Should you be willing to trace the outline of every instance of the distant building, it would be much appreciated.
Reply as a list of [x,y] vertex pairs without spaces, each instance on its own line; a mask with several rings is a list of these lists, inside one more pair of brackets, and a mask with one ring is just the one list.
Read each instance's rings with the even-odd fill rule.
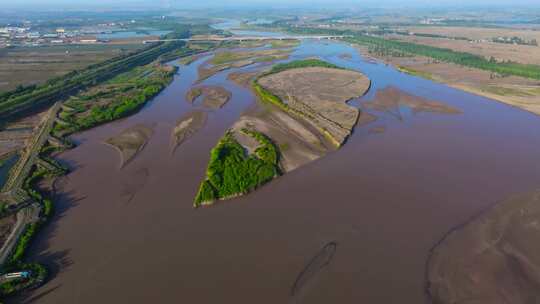
[[98,42],[97,39],[81,39],[79,42],[83,44],[93,44]]

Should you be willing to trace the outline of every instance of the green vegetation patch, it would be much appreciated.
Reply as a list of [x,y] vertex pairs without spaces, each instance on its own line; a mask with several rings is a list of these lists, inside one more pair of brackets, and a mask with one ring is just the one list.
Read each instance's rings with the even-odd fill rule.
[[519,96],[523,97],[534,96],[532,92],[525,89],[511,88],[498,86],[490,85],[486,85],[481,88],[482,91],[502,96]]
[[99,86],[82,93],[66,102],[65,106],[59,114],[59,118],[63,121],[54,125],[53,133],[59,137],[89,128],[127,116],[137,111],[149,100],[156,95],[171,82],[177,69],[170,67],[150,64],[118,75]]
[[430,73],[428,72],[420,71],[403,66],[399,66],[397,67],[399,71],[406,73],[410,75],[416,76],[430,80],[434,81],[436,80],[434,76]]
[[289,110],[289,109],[288,105],[283,102],[280,98],[264,88],[259,84],[255,81],[253,84],[253,88],[256,94],[259,98],[261,101],[269,103],[277,106],[283,109],[284,110]]
[[533,89],[529,89],[528,92],[529,93],[533,95],[540,95],[540,88],[535,88]]
[[328,62],[322,60],[316,59],[305,59],[303,60],[298,60],[286,63],[282,63],[274,65],[271,70],[267,73],[262,76],[265,76],[271,74],[278,73],[286,70],[298,68],[317,67],[332,68],[339,69],[343,69],[343,68]]
[[16,246],[14,250],[8,263],[15,263],[21,261],[32,239],[36,233],[39,228],[39,223],[32,223],[27,226],[24,232],[18,241]]
[[481,56],[475,55],[470,53],[454,51],[450,49],[435,47],[413,43],[368,36],[359,35],[352,38],[344,39],[348,42],[362,44],[375,45],[380,49],[393,50],[411,54],[429,57],[441,61],[453,63],[464,66],[476,68],[483,70],[490,71],[504,75],[512,75],[535,79],[540,79],[540,66],[531,64],[524,64],[507,61],[505,62],[498,62],[493,60],[489,60]]
[[352,38],[347,38],[346,41],[353,43],[377,45],[379,48],[395,50],[411,54],[429,57],[445,62],[449,62],[464,66],[471,67],[494,72],[504,75],[512,75],[536,79],[540,79],[540,66],[529,64],[523,64],[512,62],[497,62],[493,60],[489,60],[481,56],[463,52],[454,51],[450,49],[435,47],[406,42],[393,40],[389,40],[381,38],[368,36],[359,35]]
[[239,144],[230,131],[225,134],[216,147],[212,149],[210,160],[207,170],[207,179],[201,183],[198,194],[195,199],[194,206],[197,207],[211,203],[216,200],[235,196],[245,194],[264,184],[280,174],[279,165],[279,150],[266,135],[256,131],[246,129],[242,129],[241,132],[256,139],[260,144],[253,154],[247,154],[243,146]]

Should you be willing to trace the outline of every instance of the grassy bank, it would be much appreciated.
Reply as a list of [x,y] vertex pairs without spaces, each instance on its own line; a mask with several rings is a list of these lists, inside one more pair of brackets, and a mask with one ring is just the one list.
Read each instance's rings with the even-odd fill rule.
[[231,132],[227,132],[219,142],[216,147],[212,149],[210,160],[207,170],[207,177],[201,184],[194,203],[194,207],[210,204],[219,199],[223,199],[248,193],[265,183],[271,180],[280,173],[278,164],[279,160],[279,150],[266,135],[252,130],[242,129],[241,132],[257,140],[260,144],[253,154],[246,155],[244,148],[236,140]]
[[430,73],[428,72],[420,71],[410,68],[403,66],[397,66],[397,69],[402,72],[410,75],[419,77],[434,81],[436,81],[435,77]]
[[273,93],[266,89],[255,81],[254,80],[252,87],[256,95],[260,101],[274,105],[278,107],[284,111],[289,113],[300,117],[310,119],[314,117],[308,113],[303,112],[291,107],[282,101],[281,98],[273,94]]
[[299,60],[293,61],[286,63],[282,63],[274,65],[271,70],[263,75],[264,76],[281,72],[286,70],[298,68],[317,67],[332,68],[339,69],[343,69],[343,68],[328,62],[317,59],[305,59],[303,60]]
[[101,124],[125,117],[137,111],[149,100],[160,92],[172,81],[173,77],[176,72],[176,68],[153,64],[136,68],[131,71],[121,74],[110,80],[88,91],[82,93],[65,102],[65,106],[60,112],[59,117],[62,121],[54,126],[53,134],[59,137],[83,130],[88,129]]
[[471,53],[454,51],[450,49],[436,47],[414,43],[387,39],[380,37],[370,35],[357,31],[310,28],[300,28],[286,27],[283,30],[298,34],[316,34],[339,35],[347,35],[352,36],[344,39],[344,41],[355,44],[365,45],[370,47],[378,52],[389,54],[412,55],[424,56],[440,61],[447,62],[497,73],[501,75],[511,75],[540,80],[540,65],[524,64],[508,61],[497,61],[492,58],[488,59]]

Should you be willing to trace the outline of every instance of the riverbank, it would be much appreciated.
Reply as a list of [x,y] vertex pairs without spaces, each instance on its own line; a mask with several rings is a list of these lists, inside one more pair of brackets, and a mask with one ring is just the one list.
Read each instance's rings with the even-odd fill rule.
[[[2,272],[30,271],[29,277],[3,281],[0,285],[0,296],[8,297],[32,287],[37,287],[45,282],[48,271],[42,264],[26,262],[27,249],[38,233],[54,214],[51,193],[38,185],[42,183],[53,184],[55,179],[66,174],[70,170],[53,158],[74,146],[67,137],[75,133],[134,114],[172,82],[177,70],[175,66],[162,64],[161,60],[166,57],[153,58],[148,64],[149,55],[140,61],[137,53],[131,58],[119,58],[120,62],[133,59],[129,65],[107,77],[99,78],[103,81],[88,85],[67,100],[62,100],[49,109],[27,143],[18,162],[9,173],[9,178],[3,188],[0,197],[3,208],[9,211],[6,215],[16,212],[19,220],[13,225],[9,236],[3,244],[0,263]],[[108,143],[118,149],[121,155],[123,167],[141,151],[151,135],[151,128],[142,126],[127,129],[116,138],[111,138]],[[206,51],[208,49],[192,50],[178,46],[178,50],[167,43],[167,48],[163,50],[159,49],[161,56],[173,57],[172,60],[198,52]],[[118,62],[109,61],[108,64],[115,66]]]
[[539,81],[516,76],[503,76],[487,71],[461,66],[456,64],[437,61],[426,57],[416,56],[397,57],[391,56],[384,56],[369,51],[368,47],[358,46],[357,49],[364,56],[373,57],[385,63],[393,66],[400,71],[408,74],[441,83],[449,86],[458,89],[504,103],[527,111],[540,116],[540,83]]

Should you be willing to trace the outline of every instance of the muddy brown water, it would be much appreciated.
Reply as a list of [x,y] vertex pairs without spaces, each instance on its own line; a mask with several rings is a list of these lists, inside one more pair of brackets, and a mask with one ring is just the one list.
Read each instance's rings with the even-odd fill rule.
[[[194,108],[183,97],[195,79],[197,67],[205,58],[181,69],[173,83],[136,115],[73,136],[80,146],[61,155],[60,159],[73,167],[74,171],[58,183],[57,215],[31,246],[31,259],[48,264],[53,276],[44,286],[9,303],[71,304],[102,303],[350,303],[430,303],[425,294],[425,265],[430,249],[450,229],[511,194],[531,190],[540,183],[540,118],[529,113],[489,100],[404,74],[382,64],[364,61],[350,46],[333,42],[305,41],[295,52],[292,59],[316,55],[337,64],[363,71],[372,81],[372,88],[366,96],[350,103],[361,107],[362,101],[374,99],[377,91],[392,86],[410,94],[445,103],[461,110],[463,114],[414,113],[406,107],[399,108],[401,120],[386,112],[368,111],[378,117],[376,121],[357,128],[343,148],[274,181],[249,195],[221,203],[213,207],[194,210],[191,206],[199,184],[204,176],[210,150],[224,132],[255,100],[250,92],[226,80],[227,74],[238,69],[222,72],[206,80],[204,84],[221,85],[233,93],[232,99],[221,109],[210,112],[207,125],[170,155],[170,135],[178,118]],[[117,152],[102,143],[112,134],[139,123],[156,124],[155,133],[144,149],[128,166],[119,171]],[[309,277],[295,297],[291,297],[291,289],[300,274],[325,245],[331,242],[336,244],[331,260]],[[385,127],[385,133],[368,132],[372,127]],[[339,58],[344,53],[352,54],[352,60]],[[144,172],[144,178],[132,180]]]

